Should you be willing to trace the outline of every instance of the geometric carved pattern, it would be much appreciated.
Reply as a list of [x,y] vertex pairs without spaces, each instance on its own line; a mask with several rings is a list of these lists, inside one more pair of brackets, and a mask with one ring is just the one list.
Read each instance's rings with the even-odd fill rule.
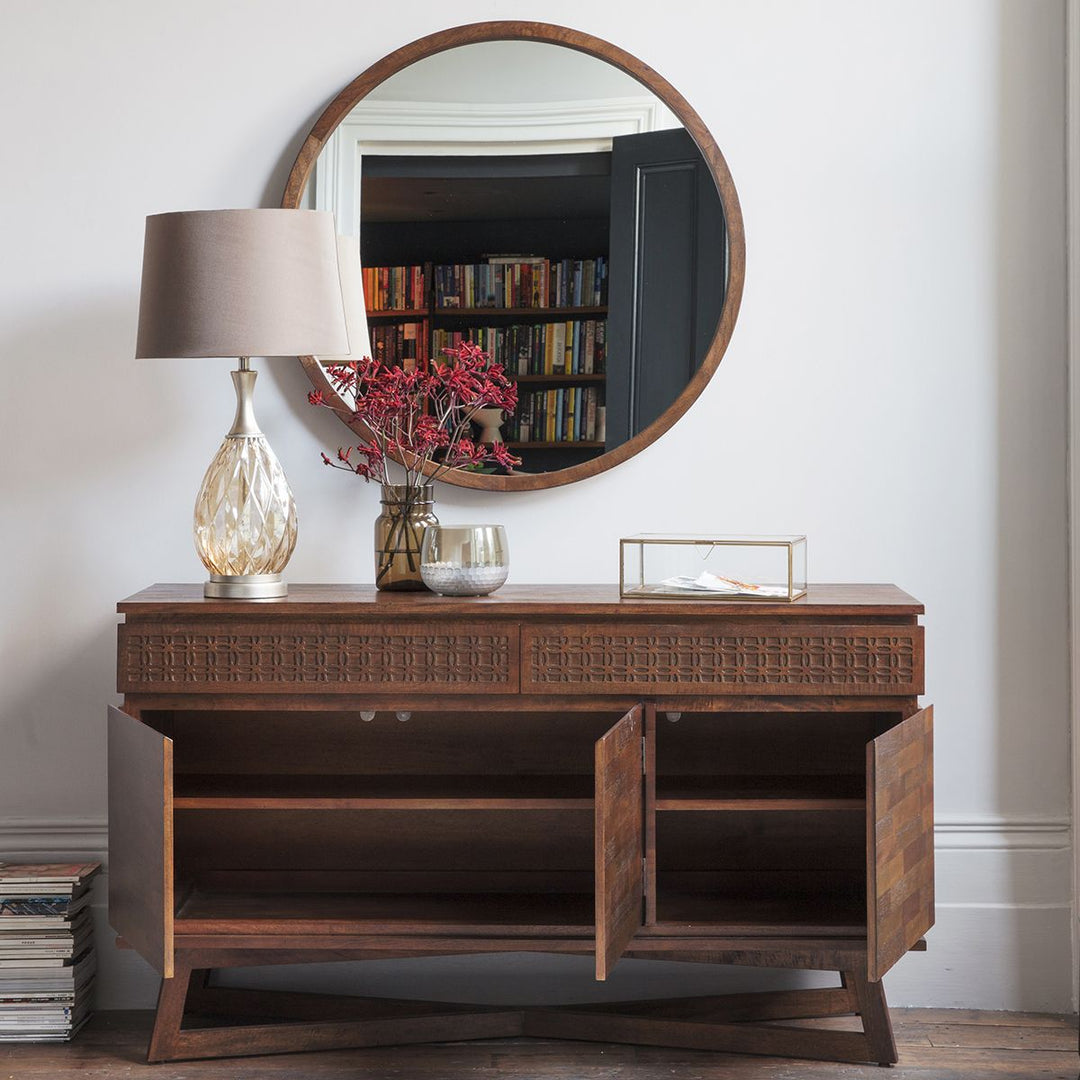
[[928,706],[872,741],[867,748],[867,775],[871,799],[868,835],[868,976],[876,982],[934,923],[933,762],[933,708]]
[[920,627],[858,628],[814,627],[788,630],[741,628],[735,633],[684,628],[590,626],[582,628],[549,627],[525,628],[524,651],[526,666],[523,683],[557,693],[580,687],[662,689],[673,693],[767,688],[773,692],[851,692],[906,694],[922,692],[922,644]]
[[385,688],[412,687],[432,689],[464,685],[477,692],[488,688],[515,691],[517,683],[509,634],[476,628],[463,631],[456,628],[391,631],[345,629],[269,629],[257,632],[235,632],[178,627],[175,623],[150,629],[143,623],[120,627],[120,691],[136,692],[159,688],[213,691],[224,684],[260,686],[267,691],[281,691],[302,685],[306,688]]

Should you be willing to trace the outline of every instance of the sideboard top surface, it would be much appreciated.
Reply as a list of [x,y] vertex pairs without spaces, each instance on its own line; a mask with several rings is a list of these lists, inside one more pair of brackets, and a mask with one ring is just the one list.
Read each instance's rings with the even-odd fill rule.
[[176,611],[179,606],[192,615],[249,615],[257,608],[283,608],[290,616],[344,614],[368,617],[392,616],[435,617],[544,615],[683,617],[764,616],[912,616],[924,613],[923,605],[899,588],[889,584],[811,584],[805,596],[793,602],[777,602],[686,599],[620,599],[617,585],[507,585],[487,597],[443,597],[428,593],[379,592],[371,585],[327,584],[290,584],[288,597],[274,600],[242,601],[204,598],[202,583],[155,584],[117,603],[119,614],[150,615]]

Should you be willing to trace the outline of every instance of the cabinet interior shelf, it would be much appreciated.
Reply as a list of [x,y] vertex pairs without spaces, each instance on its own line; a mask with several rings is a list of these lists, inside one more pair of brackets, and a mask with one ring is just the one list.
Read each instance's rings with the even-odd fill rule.
[[[181,774],[176,777],[174,804],[176,810],[290,810],[373,809],[422,810],[591,810],[593,806],[593,781],[589,775],[257,775]],[[815,775],[751,776],[681,776],[657,778],[656,811],[865,811],[864,779],[854,775]]]
[[529,935],[569,936],[594,932],[595,905],[592,893],[375,893],[296,893],[209,891],[196,889],[185,899],[174,917],[177,934],[225,934],[262,933],[271,922],[281,932],[300,934],[379,933],[435,933],[504,936]]
[[593,781],[591,775],[523,776],[476,775],[243,775],[183,774],[176,777],[174,808],[180,810],[333,810],[378,809],[389,810],[593,810]]
[[[292,892],[195,890],[187,896],[174,917],[177,934],[257,934],[267,932],[301,934],[355,934],[402,933],[508,936],[572,936],[593,934],[595,927],[595,901],[592,893],[580,892],[408,892]],[[690,892],[660,888],[657,899],[657,933],[700,932],[761,936],[799,934],[822,936],[863,936],[866,932],[865,904],[857,892],[832,888],[817,896],[805,891],[771,896],[751,896],[715,891]]]
[[862,936],[866,934],[865,886],[860,884],[850,888],[835,881],[830,886],[817,891],[803,890],[756,895],[710,891],[692,892],[657,888],[657,925],[667,928],[680,927],[689,932],[706,931],[710,933],[767,935],[794,933],[825,936]]
[[692,810],[715,811],[831,811],[840,810],[865,812],[865,779],[857,775],[695,776],[657,777],[656,811],[687,811]]

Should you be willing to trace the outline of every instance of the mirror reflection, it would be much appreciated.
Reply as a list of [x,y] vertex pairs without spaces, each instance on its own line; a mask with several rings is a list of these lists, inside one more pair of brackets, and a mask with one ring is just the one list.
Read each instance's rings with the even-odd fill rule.
[[706,357],[723,308],[728,279],[728,244],[724,212],[711,171],[690,135],[663,102],[633,78],[597,57],[545,42],[488,40],[429,56],[392,75],[357,104],[329,138],[317,161],[306,204],[335,212],[340,232],[358,238],[371,354],[406,367],[427,364],[445,348],[470,339],[492,355],[518,382],[519,402],[515,415],[483,419],[477,438],[503,440],[523,460],[518,472],[543,473],[578,465],[619,446],[664,415]]

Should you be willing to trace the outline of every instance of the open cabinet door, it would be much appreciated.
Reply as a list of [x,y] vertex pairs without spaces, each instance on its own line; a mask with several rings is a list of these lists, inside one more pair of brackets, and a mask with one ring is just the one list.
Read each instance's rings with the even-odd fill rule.
[[728,240],[724,211],[711,170],[689,132],[678,128],[615,137],[611,142],[610,265],[607,336],[606,426],[608,450],[646,429],[679,397],[707,354],[723,310],[728,278]]
[[109,838],[109,924],[165,978],[173,977],[173,742],[149,726],[111,706],[108,710]]
[[867,900],[868,980],[877,982],[934,924],[933,767],[933,709],[926,707],[872,741],[867,748]]
[[595,872],[596,978],[603,981],[643,922],[643,795],[643,708],[638,704],[595,744]]

